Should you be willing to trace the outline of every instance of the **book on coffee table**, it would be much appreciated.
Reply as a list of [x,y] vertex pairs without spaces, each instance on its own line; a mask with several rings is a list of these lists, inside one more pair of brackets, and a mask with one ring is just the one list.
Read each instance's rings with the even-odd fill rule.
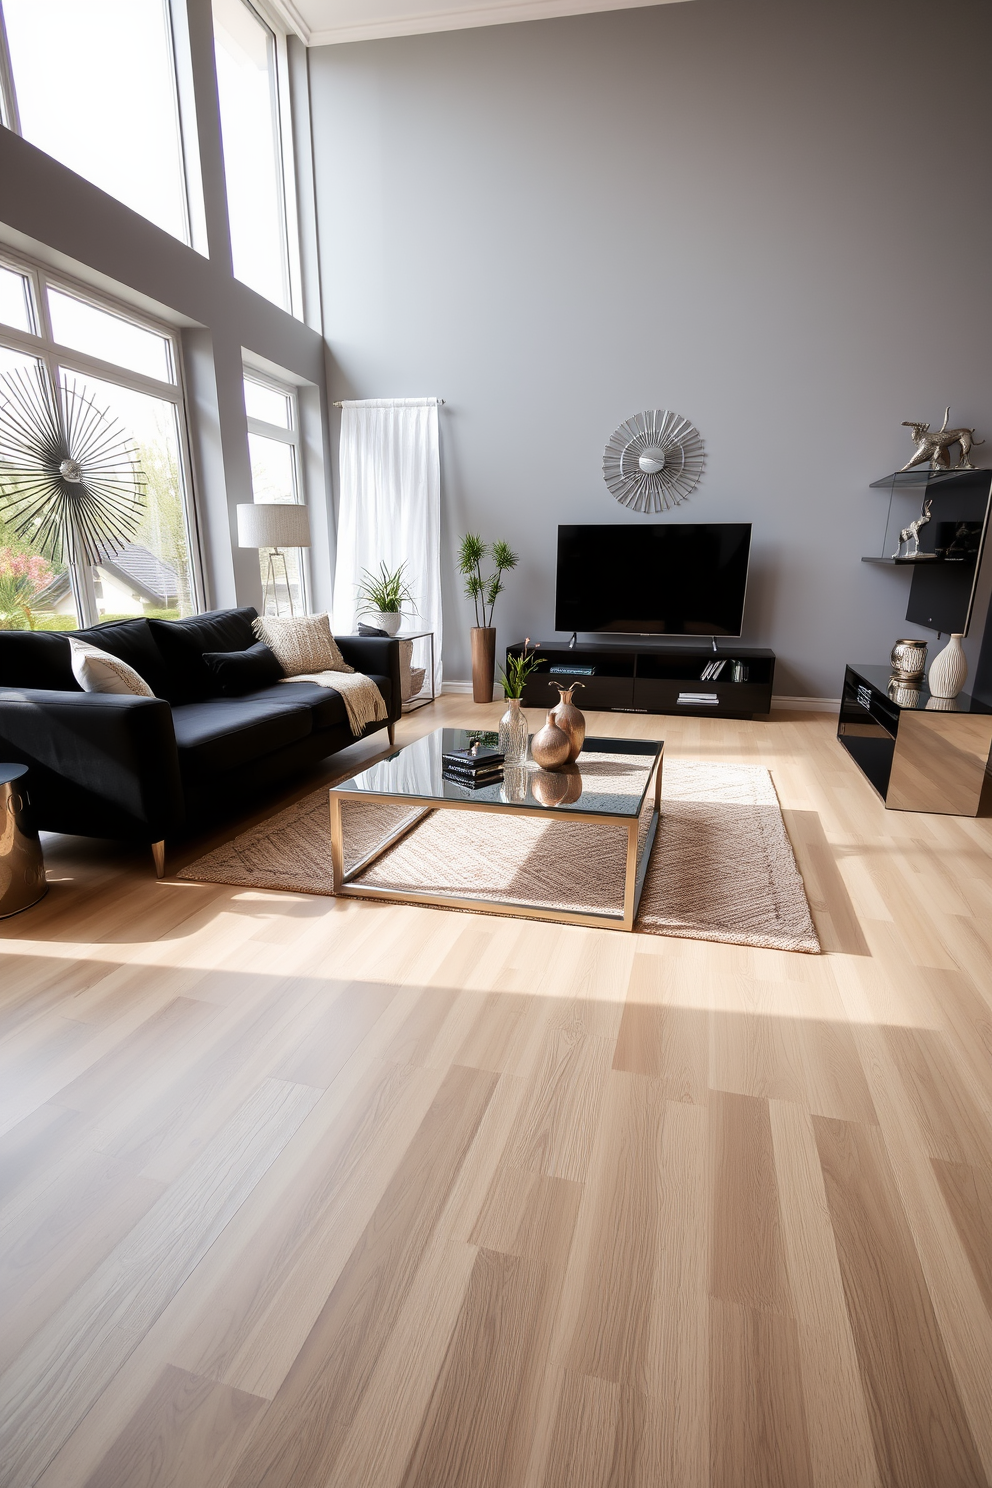
[[451,768],[474,773],[489,769],[502,768],[505,757],[503,753],[495,750],[470,747],[470,748],[447,752],[442,755],[442,764],[446,769]]

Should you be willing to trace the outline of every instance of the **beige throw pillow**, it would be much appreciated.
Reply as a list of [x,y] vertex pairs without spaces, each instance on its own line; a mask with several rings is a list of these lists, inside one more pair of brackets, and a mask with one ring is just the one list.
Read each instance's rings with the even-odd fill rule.
[[89,643],[70,636],[71,666],[74,676],[84,691],[96,693],[125,694],[153,697],[154,693],[137,671],[126,662]]
[[268,616],[256,618],[253,622],[253,631],[274,653],[287,677],[326,671],[353,672],[354,668],[346,664],[331,633],[328,614],[288,618]]

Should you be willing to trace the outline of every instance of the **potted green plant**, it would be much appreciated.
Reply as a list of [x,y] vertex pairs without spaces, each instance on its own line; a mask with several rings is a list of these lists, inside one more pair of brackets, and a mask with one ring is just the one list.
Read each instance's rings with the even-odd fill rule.
[[405,561],[394,570],[389,570],[384,562],[380,562],[378,574],[364,569],[357,590],[358,614],[367,617],[370,623],[392,636],[398,632],[402,624],[404,603],[413,610],[417,609],[410,587],[404,576]]
[[[486,542],[477,534],[468,533],[462,538],[458,560],[459,571],[465,578],[464,592],[474,603],[476,624],[471,630],[473,699],[477,702],[492,702],[495,665],[496,633],[493,621],[495,601],[504,588],[503,575],[517,566],[519,558],[505,541]],[[487,577],[482,574],[482,563],[488,559],[493,565],[493,570]]]
[[526,760],[528,741],[528,724],[522,709],[521,699],[527,679],[543,659],[530,649],[530,637],[525,640],[523,651],[517,655],[507,654],[506,668],[500,672],[500,679],[508,706],[499,723],[499,749],[504,755],[506,764],[521,764]]

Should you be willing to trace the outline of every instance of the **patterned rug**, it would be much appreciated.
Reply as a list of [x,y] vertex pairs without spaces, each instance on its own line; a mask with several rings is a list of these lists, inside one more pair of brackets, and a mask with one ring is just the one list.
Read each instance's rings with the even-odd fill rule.
[[[821,949],[769,772],[757,767],[670,760],[664,764],[661,817],[643,889],[636,927],[637,932],[813,953]],[[360,875],[356,883],[379,888],[404,888],[427,892],[483,894],[497,902],[542,903],[580,910],[602,911],[621,907],[626,835],[625,827],[453,811],[430,811],[413,830]],[[183,868],[180,878],[258,888],[329,895],[333,892],[327,790],[322,788]],[[346,861],[358,862],[370,845],[417,812],[407,807],[345,802]]]

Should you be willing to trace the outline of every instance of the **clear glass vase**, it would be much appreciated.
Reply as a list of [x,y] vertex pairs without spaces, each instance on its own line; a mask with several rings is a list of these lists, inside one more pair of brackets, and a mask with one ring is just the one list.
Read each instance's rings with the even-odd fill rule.
[[509,698],[507,710],[500,720],[498,728],[499,742],[499,749],[504,755],[506,765],[518,765],[526,762],[528,743],[528,724],[519,699]]

